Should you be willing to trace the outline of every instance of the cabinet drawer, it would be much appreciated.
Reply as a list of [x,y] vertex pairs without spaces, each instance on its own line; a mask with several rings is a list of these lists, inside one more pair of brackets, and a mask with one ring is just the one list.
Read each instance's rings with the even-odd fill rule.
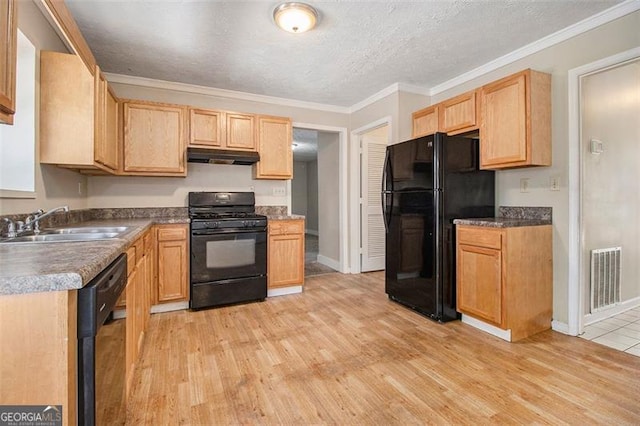
[[277,221],[269,223],[269,235],[281,235],[300,234],[304,233],[304,220],[285,220],[283,221]]
[[186,240],[187,236],[187,230],[185,227],[179,228],[175,228],[158,228],[158,241],[169,241]]
[[484,247],[497,249],[501,249],[502,233],[501,231],[487,228],[475,227],[460,227],[458,230],[458,240],[459,244],[463,244]]

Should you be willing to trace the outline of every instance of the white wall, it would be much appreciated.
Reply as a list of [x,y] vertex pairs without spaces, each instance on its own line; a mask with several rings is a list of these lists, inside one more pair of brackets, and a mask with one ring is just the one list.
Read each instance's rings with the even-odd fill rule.
[[[584,312],[589,312],[590,278],[590,250],[622,246],[621,297],[623,302],[640,296],[640,219],[640,193],[638,187],[640,173],[640,59],[631,63],[585,77],[581,84],[583,100],[582,120],[581,155],[583,159],[582,201],[583,251],[585,308]],[[603,153],[597,154],[590,153],[590,141],[593,137],[603,142]]]
[[[318,190],[319,186],[318,161],[307,162],[307,186],[306,190],[307,202],[307,214],[305,226],[307,230],[309,230],[318,234],[319,230],[319,222],[318,218],[319,214],[319,195]],[[323,181],[324,186],[324,177],[322,177]]]
[[[569,70],[635,47],[640,46],[640,12],[635,12],[563,42],[555,45],[446,91],[437,94],[432,100],[436,103],[456,95],[524,69],[530,68],[552,74],[552,149],[553,163],[551,167],[516,169],[496,172],[497,205],[512,206],[549,206],[553,208],[553,267],[554,271],[553,318],[565,324],[568,320],[568,303],[569,223],[579,218],[569,218],[568,165],[568,74]],[[560,191],[549,191],[549,178],[557,175],[560,179]],[[521,193],[519,189],[520,178],[529,178],[529,193]]]
[[301,161],[294,161],[293,166],[293,178],[291,182],[291,195],[292,213],[307,216],[307,162]]
[[36,92],[35,131],[36,143],[35,198],[18,199],[0,198],[0,214],[28,213],[43,207],[46,210],[63,205],[67,205],[73,209],[87,208],[87,178],[75,172],[48,165],[39,164],[39,74],[40,50],[50,50],[62,52],[67,52],[67,49],[33,2],[23,1],[19,4],[18,27],[37,49],[36,65]]
[[340,238],[339,191],[339,137],[337,133],[319,132],[318,137],[318,179],[323,182],[318,187],[318,219],[319,241],[319,262],[324,257],[338,264],[340,260]]

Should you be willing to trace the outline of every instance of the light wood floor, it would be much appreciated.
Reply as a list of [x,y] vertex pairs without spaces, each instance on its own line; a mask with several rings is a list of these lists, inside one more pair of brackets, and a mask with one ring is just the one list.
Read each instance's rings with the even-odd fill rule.
[[532,424],[640,424],[640,358],[581,339],[549,331],[517,343],[507,343],[461,323],[438,324],[386,299],[382,272],[357,275],[332,274],[309,278],[302,294],[272,298],[262,302],[197,312],[184,311],[153,315],[128,409],[129,424],[183,424],[206,425],[245,424]]

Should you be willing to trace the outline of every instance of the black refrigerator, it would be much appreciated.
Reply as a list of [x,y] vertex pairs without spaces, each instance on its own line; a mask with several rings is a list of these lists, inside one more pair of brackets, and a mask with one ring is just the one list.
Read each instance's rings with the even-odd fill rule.
[[389,298],[437,321],[444,322],[459,318],[456,308],[455,247],[455,231],[453,220],[457,218],[488,217],[494,216],[495,195],[494,172],[479,170],[479,144],[477,139],[461,137],[450,137],[443,133],[431,135],[393,145],[387,146],[382,185],[382,205],[386,235],[386,247],[385,290]]

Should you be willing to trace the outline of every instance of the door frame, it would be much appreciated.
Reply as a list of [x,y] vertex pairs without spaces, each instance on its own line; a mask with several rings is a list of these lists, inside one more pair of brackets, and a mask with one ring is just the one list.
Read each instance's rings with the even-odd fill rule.
[[[349,179],[348,172],[348,154],[347,143],[348,129],[344,127],[340,127],[298,122],[292,122],[292,128],[299,128],[334,133],[338,133],[339,137],[339,235],[339,250],[340,254],[339,265],[339,272],[344,273],[349,273],[348,253],[349,241],[349,237],[348,226],[349,222],[348,213],[348,183]],[[291,211],[291,180],[287,180],[288,206],[289,211]]]
[[351,243],[350,257],[351,273],[361,273],[361,228],[362,224],[361,217],[361,205],[362,199],[360,195],[361,185],[361,138],[363,134],[380,127],[387,125],[388,133],[388,143],[392,141],[392,137],[393,133],[391,116],[386,116],[356,129],[351,132],[350,167],[350,180],[351,184],[350,189],[351,196],[350,209],[350,222],[351,234],[350,239]]
[[581,136],[581,115],[582,100],[580,89],[580,84],[583,77],[617,66],[623,63],[640,57],[640,48],[635,48],[573,69],[568,71],[568,98],[569,109],[568,114],[569,128],[569,258],[568,307],[568,325],[564,327],[557,323],[558,331],[563,331],[570,335],[576,336],[584,332],[585,313],[583,307],[585,294],[583,282],[586,278],[583,273],[582,251],[583,247],[581,237],[583,230],[582,223],[581,198],[582,184],[582,157],[580,153]]

